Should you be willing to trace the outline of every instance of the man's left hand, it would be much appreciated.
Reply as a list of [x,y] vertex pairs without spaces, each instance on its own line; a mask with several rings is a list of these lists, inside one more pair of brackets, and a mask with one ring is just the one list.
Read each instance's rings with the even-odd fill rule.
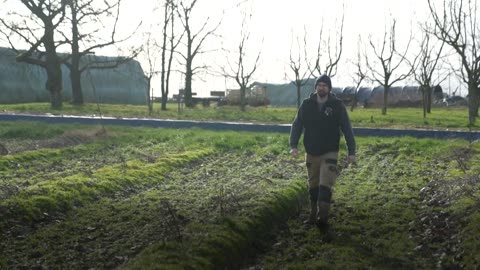
[[355,155],[348,155],[347,158],[347,165],[352,164],[352,165],[356,165],[356,159]]

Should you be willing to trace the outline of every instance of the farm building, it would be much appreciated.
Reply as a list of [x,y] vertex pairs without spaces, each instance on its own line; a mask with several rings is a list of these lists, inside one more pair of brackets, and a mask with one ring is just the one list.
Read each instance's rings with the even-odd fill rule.
[[[95,102],[119,104],[136,104],[134,105],[146,104],[147,82],[143,75],[143,71],[139,63],[135,60],[131,60],[112,69],[93,69],[82,73],[81,83],[85,102]],[[49,92],[45,89],[46,77],[46,73],[44,69],[38,66],[25,63],[16,62],[15,53],[10,49],[4,48],[0,48],[0,103],[6,104],[11,103],[44,102],[49,102]],[[65,101],[72,100],[72,91],[68,67],[62,65],[63,89],[63,96]],[[114,61],[114,57],[87,55],[81,59],[85,63],[103,61]]]
[[[248,104],[253,105],[268,105],[269,101],[267,97],[267,88],[261,85],[257,84],[250,88],[245,90],[245,96]],[[239,89],[227,89],[225,98],[227,103],[233,105],[240,104],[240,99],[241,93]]]

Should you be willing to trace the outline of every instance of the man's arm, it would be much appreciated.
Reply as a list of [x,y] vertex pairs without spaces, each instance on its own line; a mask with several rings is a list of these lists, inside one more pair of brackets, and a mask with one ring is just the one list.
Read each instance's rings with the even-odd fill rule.
[[298,154],[298,150],[297,149],[299,140],[303,131],[303,120],[302,107],[301,105],[294,120],[291,127],[290,136],[289,142],[291,150],[290,152],[295,158]]
[[346,142],[348,151],[348,155],[354,157],[356,152],[356,144],[353,131],[346,108],[342,103],[342,105],[341,119],[340,126],[341,130],[344,135]]

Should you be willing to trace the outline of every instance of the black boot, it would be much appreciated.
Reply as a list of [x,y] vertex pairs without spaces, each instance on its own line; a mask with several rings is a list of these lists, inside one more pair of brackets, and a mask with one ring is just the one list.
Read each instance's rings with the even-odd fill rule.
[[319,202],[318,211],[318,216],[316,221],[316,225],[320,228],[328,228],[328,217],[329,213],[330,203],[324,202]]
[[309,218],[303,222],[305,223],[303,224],[314,225],[317,219],[318,208],[317,207],[317,202],[311,201],[310,202],[310,211]]

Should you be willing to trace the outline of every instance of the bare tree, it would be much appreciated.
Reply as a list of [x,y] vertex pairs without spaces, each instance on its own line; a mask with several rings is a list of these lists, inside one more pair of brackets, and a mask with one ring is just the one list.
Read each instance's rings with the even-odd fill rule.
[[[338,65],[342,55],[343,49],[343,36],[344,14],[342,14],[340,25],[339,29],[336,31],[335,35],[337,39],[332,41],[332,35],[330,34],[328,35],[327,40],[323,40],[323,23],[320,30],[319,35],[319,40],[313,66],[309,64],[309,68],[311,75],[318,76],[325,74],[330,77],[334,77],[337,73]],[[323,60],[323,55],[326,54],[327,60]],[[332,48],[332,43],[334,43],[334,47]]]
[[209,16],[197,31],[195,33],[191,23],[191,16],[197,2],[197,0],[182,0],[179,5],[178,13],[186,34],[186,53],[180,53],[185,62],[185,73],[184,71],[185,79],[185,105],[188,107],[193,107],[194,105],[192,97],[192,78],[196,71],[206,67],[194,67],[193,62],[196,56],[204,52],[202,49],[203,44],[208,37],[213,35],[214,33],[220,25],[221,21],[209,30],[206,29],[209,24]]
[[[162,53],[161,62],[162,60],[161,69],[161,91],[162,93],[161,110],[167,110],[166,104],[168,100],[169,88],[170,77],[172,69],[173,55],[183,36],[183,32],[178,39],[175,33],[175,12],[177,8],[175,1],[171,0],[167,0],[164,6],[164,18],[162,32],[162,45],[161,49]],[[167,46],[167,39],[168,41],[168,49]],[[168,52],[168,58],[166,57]]]
[[[148,88],[147,91],[147,102],[150,115],[153,111],[153,99],[152,101],[153,92],[151,87],[151,83],[154,76],[160,74],[161,80],[160,84],[162,96],[161,105],[161,110],[167,110],[166,106],[168,99],[170,77],[174,51],[180,42],[181,38],[176,39],[175,32],[176,0],[166,0],[163,4],[163,21],[161,24],[161,44],[159,45],[152,36],[151,32],[147,33],[145,38],[146,42],[143,46],[142,55],[147,65],[145,70],[144,68],[144,75],[147,81]],[[161,65],[157,68],[157,62],[158,54],[160,54]]]
[[146,34],[145,43],[142,50],[141,54],[146,61],[147,65],[144,69],[144,76],[147,82],[146,99],[149,115],[153,114],[153,97],[152,99],[153,93],[151,85],[152,78],[160,72],[157,68],[156,63],[156,58],[157,60],[156,54],[157,50],[156,49],[156,45],[152,37],[150,32]]
[[453,48],[460,60],[461,67],[459,75],[467,85],[468,89],[469,111],[469,127],[473,126],[478,115],[480,100],[480,32],[479,11],[477,1],[473,0],[443,0],[443,10],[438,10],[431,0],[428,0],[429,8],[435,25],[434,34],[438,38]]
[[[416,67],[412,67],[414,70],[414,76],[415,80],[419,83],[419,86],[422,92],[423,114],[425,119],[427,114],[431,112],[433,86],[439,84],[441,81],[435,82],[433,76],[434,72],[438,70],[438,65],[443,49],[445,42],[435,43],[432,44],[431,35],[431,29],[426,23],[423,29],[423,37],[421,43],[419,47],[420,51],[417,57],[418,63]],[[446,76],[442,79],[445,80]]]
[[352,113],[356,106],[358,101],[357,97],[358,91],[362,83],[367,77],[367,73],[365,69],[364,63],[362,61],[362,55],[361,51],[362,43],[361,39],[359,36],[357,43],[357,56],[355,61],[354,62],[356,69],[352,78],[354,82],[355,86],[354,95],[352,102],[351,109]]
[[298,36],[296,39],[297,49],[297,53],[294,57],[291,46],[290,51],[289,65],[290,69],[294,74],[295,78],[290,81],[295,85],[297,92],[297,108],[301,107],[300,106],[301,100],[301,89],[307,84],[308,80],[307,80],[310,74],[308,69],[302,65],[307,62],[306,59],[307,59],[306,52],[307,44],[306,29],[304,30],[303,49],[303,56],[300,42]]
[[246,91],[251,88],[251,80],[253,75],[257,69],[259,62],[261,54],[261,49],[257,54],[255,59],[252,63],[251,68],[247,68],[248,62],[248,56],[247,43],[249,39],[250,34],[246,28],[246,17],[244,14],[242,21],[240,36],[240,41],[238,47],[238,51],[234,53],[238,54],[238,60],[232,64],[228,59],[230,57],[227,57],[228,69],[223,68],[223,74],[226,78],[230,78],[235,80],[240,89],[240,107],[242,111],[245,111],[246,103]]
[[[23,62],[39,66],[46,70],[47,76],[46,88],[50,93],[51,109],[60,109],[62,106],[62,93],[63,85],[61,67],[61,60],[57,53],[57,47],[62,44],[55,41],[55,29],[61,24],[65,17],[65,0],[59,0],[57,1],[53,0],[49,1],[37,0],[21,0],[21,2],[32,14],[24,15],[14,12],[10,15],[16,17],[10,23],[0,17],[0,22],[11,32],[1,31],[17,55],[16,61]],[[16,48],[14,38],[21,40],[30,47],[26,50],[21,50]],[[15,19],[22,23],[13,22]]]
[[[392,85],[407,78],[412,75],[415,61],[412,62],[409,69],[403,73],[398,71],[401,64],[409,61],[406,57],[412,38],[410,37],[404,51],[400,53],[396,47],[396,21],[394,18],[389,33],[385,30],[382,44],[379,48],[375,45],[370,37],[369,42],[375,57],[378,61],[381,69],[379,71],[376,65],[373,64],[365,54],[367,68],[370,72],[372,77],[371,80],[377,82],[384,88],[382,114],[386,116],[387,112],[389,90]],[[398,73],[401,73],[395,77],[394,75]]]
[[[59,32],[65,37],[65,42],[71,46],[71,53],[63,62],[69,68],[72,90],[72,104],[81,106],[84,102],[81,81],[81,74],[88,69],[110,69],[128,61],[139,53],[135,48],[131,53],[133,55],[126,57],[119,57],[114,59],[104,60],[97,59],[82,63],[81,60],[84,56],[94,53],[94,50],[104,48],[126,40],[131,37],[131,35],[119,41],[116,37],[118,19],[119,21],[121,0],[106,0],[102,1],[86,0],[65,0],[70,11],[69,16],[71,33]],[[114,20],[109,31],[109,35],[106,35],[104,31],[109,28],[104,22],[110,20]]]

